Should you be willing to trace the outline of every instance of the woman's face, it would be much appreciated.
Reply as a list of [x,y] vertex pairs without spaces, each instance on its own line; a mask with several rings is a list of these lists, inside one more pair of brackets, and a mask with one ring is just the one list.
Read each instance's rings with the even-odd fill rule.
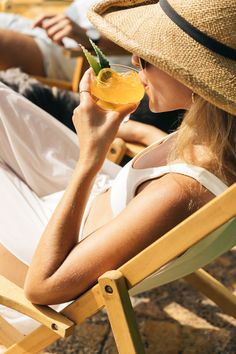
[[[151,64],[147,63],[147,65],[144,69],[140,71],[139,75],[142,82],[145,88],[146,93],[149,98],[149,107],[152,112],[164,112],[182,109],[186,110],[190,108],[192,101],[191,99],[192,95],[192,91],[188,88],[161,70]],[[133,65],[140,67],[139,60],[137,56],[133,55],[132,60]]]

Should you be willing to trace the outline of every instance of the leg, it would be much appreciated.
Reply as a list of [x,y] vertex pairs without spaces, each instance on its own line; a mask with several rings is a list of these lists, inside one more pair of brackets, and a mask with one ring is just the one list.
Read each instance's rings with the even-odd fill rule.
[[1,55],[0,62],[0,69],[4,70],[11,67],[20,67],[22,71],[23,71],[31,75],[45,76],[43,57],[41,52],[38,46],[33,38],[25,34],[6,29],[0,29],[0,51]]
[[78,140],[77,136],[71,131],[51,116],[27,100],[4,85],[0,83],[0,159],[7,165],[40,197],[65,189],[79,155]]
[[51,212],[46,203],[42,200],[7,166],[0,164],[0,194],[1,198],[0,205],[1,227],[0,232],[0,244],[13,255],[17,257],[17,260],[11,259],[13,262],[12,267],[7,264],[10,259],[10,255],[3,249],[1,249],[0,267],[0,271],[2,275],[22,286],[27,269],[26,265],[30,264],[33,255],[37,246],[40,237],[51,215]]
[[[74,133],[47,113],[7,87],[0,82],[0,159],[7,165],[40,197],[57,192],[64,189],[67,185],[79,155],[79,148],[78,139],[75,133]],[[114,164],[109,161],[106,160],[101,171],[113,179],[121,167]]]

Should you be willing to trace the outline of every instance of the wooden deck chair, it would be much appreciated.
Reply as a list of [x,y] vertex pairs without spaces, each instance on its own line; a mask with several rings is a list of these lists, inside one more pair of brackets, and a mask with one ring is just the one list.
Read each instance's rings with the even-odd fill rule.
[[55,79],[47,77],[40,76],[34,75],[33,77],[42,83],[42,84],[47,85],[51,87],[57,87],[61,89],[68,90],[75,92],[79,92],[79,87],[80,79],[81,79],[84,72],[84,61],[82,56],[76,58],[76,62],[75,67],[73,73],[72,80],[68,81],[60,79]]
[[71,303],[59,313],[46,306],[34,306],[25,297],[22,289],[13,284],[3,277],[0,277],[0,303],[23,313],[39,321],[42,325],[31,333],[24,337],[3,319],[0,320],[0,341],[8,348],[5,353],[13,354],[38,353],[60,337],[65,337],[71,334],[75,325],[80,324],[87,318],[91,316],[104,307],[107,311],[119,353],[124,354],[144,353],[144,349],[141,341],[129,296],[174,280],[183,277],[220,306],[226,313],[236,317],[236,297],[225,287],[201,268],[217,257],[229,250],[236,244],[236,183],[224,192],[166,234],[118,269],[107,272],[98,279],[98,283],[77,299]]

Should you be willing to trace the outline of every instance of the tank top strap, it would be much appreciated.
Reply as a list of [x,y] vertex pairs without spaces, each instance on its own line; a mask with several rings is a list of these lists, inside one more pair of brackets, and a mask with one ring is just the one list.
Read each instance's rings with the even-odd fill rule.
[[224,183],[217,177],[213,174],[207,170],[201,167],[185,163],[175,163],[157,167],[138,169],[132,168],[132,161],[130,161],[121,171],[113,182],[111,190],[110,198],[111,206],[113,212],[113,216],[117,215],[126,207],[129,202],[134,196],[137,189],[139,185],[146,181],[156,178],[158,178],[168,173],[176,173],[191,177],[197,181],[204,187],[216,196],[220,194],[226,190],[229,187]]
[[213,194],[216,196],[220,194],[225,191],[228,187],[225,183],[220,180],[219,178],[209,171],[202,167],[197,166],[185,163],[176,163],[174,164],[170,164],[166,166],[168,169],[169,173],[179,173],[193,178],[199,182],[199,183]]

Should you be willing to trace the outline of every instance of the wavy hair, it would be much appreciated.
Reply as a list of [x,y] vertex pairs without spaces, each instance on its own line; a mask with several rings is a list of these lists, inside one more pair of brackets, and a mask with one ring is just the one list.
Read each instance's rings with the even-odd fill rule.
[[[170,156],[171,160],[176,159],[180,159],[192,164],[198,165],[206,168],[215,174],[227,184],[230,184],[236,181],[236,117],[216,107],[199,96],[197,96],[189,111],[185,115],[181,125],[178,130],[176,144]],[[204,147],[208,156],[205,158],[198,158],[194,150],[197,145]]]

